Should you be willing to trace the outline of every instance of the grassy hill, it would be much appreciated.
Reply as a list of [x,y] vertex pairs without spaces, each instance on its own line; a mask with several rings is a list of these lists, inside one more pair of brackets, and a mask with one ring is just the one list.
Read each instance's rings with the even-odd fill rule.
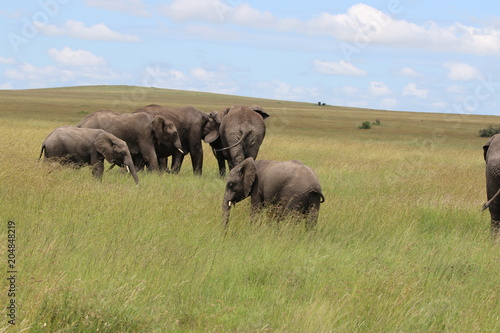
[[[8,253],[8,220],[16,222],[16,326],[8,324],[8,276],[4,272],[0,330],[39,332],[275,332],[500,332],[500,268],[499,243],[489,239],[489,213],[480,211],[486,199],[482,146],[487,140],[476,136],[479,129],[498,123],[499,117],[397,112],[329,106],[204,93],[124,86],[92,86],[33,90],[1,91],[0,125],[2,149],[0,175],[2,206],[0,215],[4,228],[1,247],[6,272]],[[202,177],[193,176],[188,156],[179,175],[140,173],[141,186],[135,186],[131,177],[115,169],[105,173],[101,182],[92,179],[88,167],[77,170],[37,161],[42,141],[56,126],[77,124],[85,115],[104,108],[126,113],[152,103],[170,106],[193,105],[206,112],[237,104],[261,104],[271,116],[266,120],[267,133],[258,158],[280,160],[299,159],[314,169],[319,177],[327,200],[321,208],[318,226],[313,232],[304,232],[304,226],[286,222],[276,223],[263,216],[256,225],[249,222],[249,199],[233,208],[227,237],[221,231],[221,206],[225,182],[217,177],[217,162],[206,144]],[[363,121],[381,121],[369,130],[357,129]]]

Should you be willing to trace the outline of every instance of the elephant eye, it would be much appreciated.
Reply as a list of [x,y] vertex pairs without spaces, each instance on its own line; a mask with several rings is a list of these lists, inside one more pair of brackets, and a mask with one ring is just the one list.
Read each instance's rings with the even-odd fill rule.
[[122,153],[121,151],[121,155],[125,155],[125,154],[124,150]]

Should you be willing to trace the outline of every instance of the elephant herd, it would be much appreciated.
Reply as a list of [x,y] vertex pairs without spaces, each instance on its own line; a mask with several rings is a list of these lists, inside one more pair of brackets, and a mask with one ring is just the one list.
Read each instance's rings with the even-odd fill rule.
[[[206,113],[192,106],[172,108],[152,104],[138,109],[130,113],[118,113],[108,110],[101,110],[88,115],[75,126],[61,126],[48,135],[42,145],[39,159],[44,155],[46,159],[55,160],[63,164],[71,164],[79,166],[90,165],[94,177],[101,178],[104,170],[104,160],[111,164],[111,168],[116,165],[128,169],[137,185],[139,181],[138,172],[145,168],[152,171],[167,171],[171,173],[179,173],[185,155],[190,154],[194,174],[202,175],[203,153],[202,141],[211,145],[214,154],[218,162],[219,176],[226,177],[226,161],[230,172],[226,180],[226,187],[222,207],[224,227],[228,225],[230,208],[243,199],[251,196],[251,215],[254,216],[264,208],[272,205],[274,216],[279,218],[290,212],[295,212],[304,217],[307,230],[316,226],[320,205],[324,199],[317,175],[307,166],[297,160],[285,161],[256,160],[266,132],[265,119],[269,116],[262,107],[255,105],[251,106],[235,105],[222,110]],[[172,158],[170,168],[168,166],[168,158]]]

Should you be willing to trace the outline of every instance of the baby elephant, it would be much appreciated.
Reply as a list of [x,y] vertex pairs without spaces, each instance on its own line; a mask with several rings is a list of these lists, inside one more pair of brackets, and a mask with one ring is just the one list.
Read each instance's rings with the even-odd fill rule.
[[109,133],[101,129],[82,128],[70,126],[63,126],[54,130],[43,142],[39,158],[40,159],[45,150],[45,159],[56,159],[63,164],[72,163],[81,166],[85,164],[92,166],[92,173],[94,177],[101,178],[104,170],[104,158],[113,166],[115,165],[127,167],[137,184],[139,183],[138,177],[127,145],[124,141]]
[[231,170],[227,179],[225,193],[222,207],[223,213],[223,224],[227,228],[231,206],[251,195],[251,215],[253,216],[265,206],[272,205],[277,209],[277,215],[281,216],[288,212],[294,211],[303,214],[306,218],[306,229],[310,230],[316,225],[319,212],[320,204],[324,202],[324,198],[318,178],[311,168],[298,161],[294,160],[281,162],[268,160],[259,160],[255,161],[251,156]]

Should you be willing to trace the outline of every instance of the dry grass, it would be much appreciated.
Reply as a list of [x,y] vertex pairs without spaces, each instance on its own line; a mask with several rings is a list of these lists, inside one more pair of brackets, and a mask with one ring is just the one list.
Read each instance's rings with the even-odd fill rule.
[[[476,137],[477,130],[497,121],[497,117],[461,116],[354,109],[198,93],[129,87],[79,87],[28,91],[0,91],[4,105],[0,113],[2,157],[0,172],[3,221],[16,220],[18,236],[18,331],[43,332],[181,332],[270,331],[293,332],[496,332],[500,330],[499,276],[500,264],[498,244],[489,239],[489,215],[480,211],[485,198],[482,145],[486,139]],[[316,231],[308,232],[293,223],[275,223],[262,218],[260,224],[249,224],[249,202],[239,203],[233,211],[228,235],[224,238],[220,224],[224,182],[217,177],[217,164],[206,144],[203,177],[193,177],[188,157],[179,175],[140,173],[141,185],[137,188],[130,177],[112,169],[100,182],[92,179],[88,168],[76,170],[37,162],[41,141],[57,126],[76,123],[86,114],[113,105],[122,112],[152,103],[168,105],[194,105],[206,112],[236,103],[262,105],[269,112],[268,131],[259,158],[282,160],[300,159],[318,173],[325,195]],[[362,121],[382,121],[370,130],[356,129]],[[9,327],[6,320],[0,323],[0,329]],[[5,254],[6,242],[0,244]],[[0,316],[6,318],[4,306]]]

